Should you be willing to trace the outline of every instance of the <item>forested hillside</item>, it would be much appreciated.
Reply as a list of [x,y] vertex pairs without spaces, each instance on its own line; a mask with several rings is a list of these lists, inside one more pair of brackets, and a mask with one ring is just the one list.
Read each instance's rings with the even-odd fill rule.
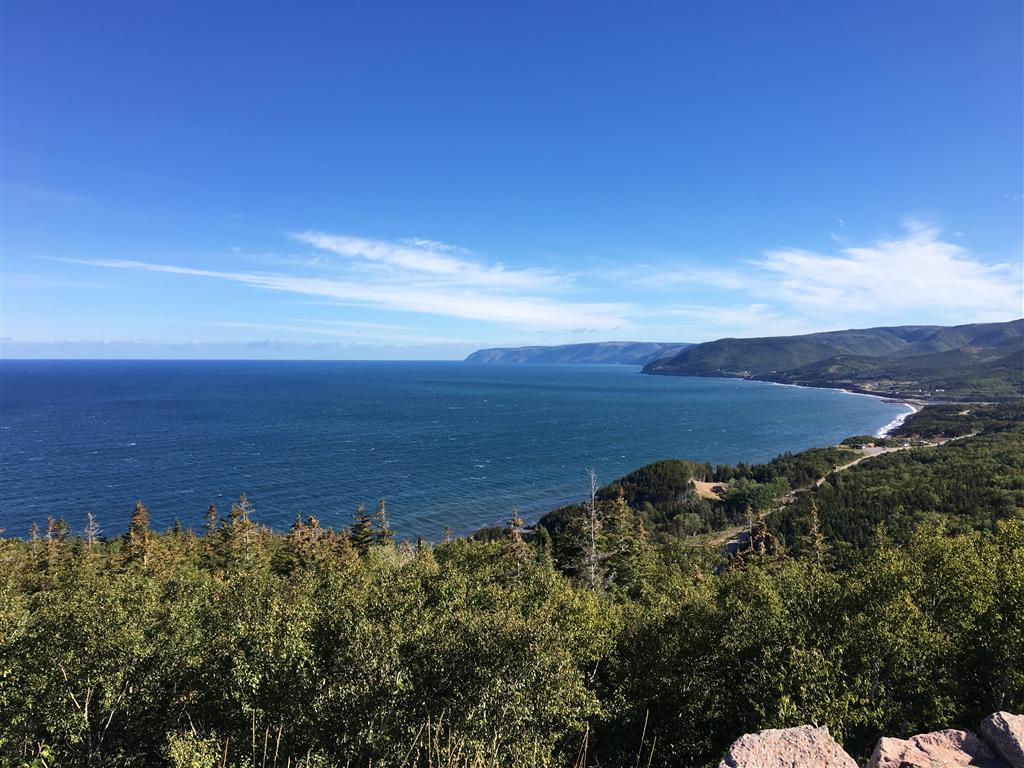
[[583,364],[619,364],[642,365],[659,358],[675,354],[691,345],[682,343],[642,342],[597,342],[554,346],[532,346],[509,348],[492,348],[475,351],[466,358],[466,362],[511,364],[534,363]]
[[835,473],[811,493],[805,494],[770,518],[770,529],[797,553],[802,552],[811,530],[811,507],[815,508],[822,534],[833,544],[834,556],[845,559],[872,539],[879,526],[884,526],[887,534],[902,542],[920,525],[941,525],[951,532],[994,528],[999,520],[1024,517],[1024,425],[1020,423],[955,440],[938,447],[923,446],[879,456],[842,472]]
[[[438,766],[712,766],[740,733],[811,722],[825,724],[852,754],[864,758],[877,738],[973,724],[990,710],[1024,708],[1024,410],[1018,406],[929,407],[907,424],[907,433],[972,435],[944,443],[899,450],[833,473],[858,450],[818,449],[756,465],[728,467],[678,461],[650,465],[594,493],[593,499],[549,515],[532,534],[514,514],[491,538],[397,544],[383,505],[374,515],[358,509],[350,528],[328,531],[309,515],[283,534],[264,529],[244,496],[225,514],[211,507],[202,530],[152,531],[144,505],[136,504],[127,534],[106,540],[97,521],[74,533],[58,517],[28,538],[0,541],[0,766]],[[706,532],[758,514],[748,546],[729,557]],[[694,478],[722,490],[705,499],[694,492]],[[675,522],[693,513],[696,531]]]
[[692,346],[675,355],[654,361],[643,368],[645,373],[668,375],[731,376],[814,386],[838,387],[897,396],[968,400],[991,399],[1007,400],[1024,396],[1024,319],[1007,322],[946,327],[930,326],[901,326],[809,334],[801,336],[743,339],[725,339]]
[[[908,448],[867,459],[841,472],[833,471],[864,456],[861,451],[844,445],[781,455],[764,464],[712,465],[677,460],[663,461],[642,468],[597,490],[596,500],[607,504],[616,498],[621,489],[632,514],[654,542],[719,531],[765,514],[766,528],[780,549],[801,554],[812,533],[812,507],[834,558],[842,558],[866,545],[881,524],[889,535],[901,542],[921,524],[941,525],[952,531],[992,528],[999,519],[1024,518],[1024,401],[993,405],[930,405],[909,418],[895,436],[877,442]],[[557,553],[571,521],[580,517],[585,503],[559,508],[542,517],[538,524],[552,536]],[[718,499],[699,495],[693,480],[718,484]],[[875,438],[861,435],[848,441],[858,446]]]
[[154,534],[137,511],[130,534],[107,543],[71,535],[57,523],[37,541],[4,540],[0,554],[0,763],[54,766],[475,766],[614,765],[691,766],[714,765],[730,741],[747,731],[812,722],[825,723],[853,754],[865,755],[877,737],[973,723],[993,708],[1020,709],[1024,699],[1024,524],[1006,521],[993,529],[951,536],[938,527],[924,528],[899,547],[880,533],[841,571],[820,559],[756,553],[716,577],[714,552],[673,545],[653,546],[621,529],[600,531],[596,583],[586,563],[556,564],[542,540],[525,541],[515,528],[499,542],[460,541],[415,547],[322,530],[309,519],[285,535],[270,534],[237,510],[201,535],[177,531]]
[[[681,460],[664,460],[641,468],[597,490],[596,501],[607,503],[616,499],[621,490],[625,501],[654,541],[666,541],[676,537],[712,532],[746,519],[748,508],[770,505],[793,489],[806,487],[836,466],[852,460],[859,455],[856,451],[838,447],[812,449],[795,454],[785,453],[764,464],[713,465]],[[538,524],[554,537],[557,544],[562,533],[581,512],[583,504],[576,504],[554,510],[541,518]],[[724,484],[721,501],[717,502],[701,496],[693,484],[693,480]]]

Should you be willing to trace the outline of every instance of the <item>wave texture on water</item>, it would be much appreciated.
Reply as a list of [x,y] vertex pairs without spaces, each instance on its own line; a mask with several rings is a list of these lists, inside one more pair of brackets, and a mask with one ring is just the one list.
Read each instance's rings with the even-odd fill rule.
[[437,538],[447,525],[458,535],[506,519],[515,506],[529,519],[585,494],[587,467],[592,466],[604,483],[659,458],[686,458],[717,463],[765,461],[778,453],[829,444],[853,434],[873,434],[903,416],[904,405],[835,391],[782,387],[744,380],[646,376],[633,366],[475,365],[457,362],[5,361],[0,375],[0,527],[18,536],[49,515],[63,516],[79,531],[88,512],[95,513],[108,536],[124,529],[136,498],[149,505],[153,526],[197,525],[210,502],[224,509],[244,490],[255,504],[258,520],[283,530],[299,514],[316,514],[325,525],[347,525],[356,504],[386,497],[393,525],[403,536]]

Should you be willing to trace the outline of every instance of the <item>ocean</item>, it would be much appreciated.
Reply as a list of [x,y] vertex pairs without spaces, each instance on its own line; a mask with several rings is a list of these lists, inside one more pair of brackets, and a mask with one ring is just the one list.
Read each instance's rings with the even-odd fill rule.
[[5,361],[0,362],[0,526],[9,535],[24,535],[34,520],[44,527],[47,515],[62,516],[78,531],[91,511],[109,536],[124,530],[136,499],[149,506],[152,526],[197,525],[210,502],[226,511],[242,491],[253,501],[256,521],[284,530],[297,515],[315,514],[324,525],[345,526],[359,503],[372,507],[386,497],[391,523],[401,537],[439,539],[447,526],[457,535],[505,520],[515,506],[528,521],[561,504],[581,499],[587,491],[586,469],[592,466],[603,484],[658,458],[684,458],[717,463],[762,462],[781,452],[831,444],[853,434],[874,433],[907,411],[904,405],[832,390],[799,388],[731,379],[646,376],[633,366],[480,365],[458,362],[259,361]]

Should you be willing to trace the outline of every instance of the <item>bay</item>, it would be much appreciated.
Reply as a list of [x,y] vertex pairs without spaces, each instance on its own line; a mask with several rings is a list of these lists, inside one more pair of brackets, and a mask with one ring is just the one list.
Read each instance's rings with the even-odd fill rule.
[[78,531],[92,511],[108,536],[123,531],[136,498],[148,505],[153,526],[197,525],[210,502],[225,511],[241,492],[247,493],[261,522],[283,530],[299,515],[314,514],[326,525],[347,525],[357,504],[386,498],[392,525],[402,537],[438,539],[446,526],[458,535],[504,520],[516,506],[527,520],[586,494],[588,466],[605,483],[658,458],[683,458],[720,463],[764,461],[781,452],[830,444],[852,434],[873,433],[907,410],[903,405],[833,390],[797,388],[742,380],[647,376],[633,366],[479,365],[455,362],[272,361],[3,361],[0,366],[0,526],[10,535],[24,535],[34,520],[44,526],[47,515],[62,516]]

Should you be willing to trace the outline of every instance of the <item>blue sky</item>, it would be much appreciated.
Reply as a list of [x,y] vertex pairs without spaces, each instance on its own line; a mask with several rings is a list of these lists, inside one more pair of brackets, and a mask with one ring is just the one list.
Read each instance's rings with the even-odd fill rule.
[[578,342],[611,339],[691,341],[889,324],[1003,320],[1022,315],[1022,91],[1022,3],[937,3],[379,4],[16,3],[0,5],[0,230],[3,354],[8,357],[248,357],[452,358],[483,345]]

